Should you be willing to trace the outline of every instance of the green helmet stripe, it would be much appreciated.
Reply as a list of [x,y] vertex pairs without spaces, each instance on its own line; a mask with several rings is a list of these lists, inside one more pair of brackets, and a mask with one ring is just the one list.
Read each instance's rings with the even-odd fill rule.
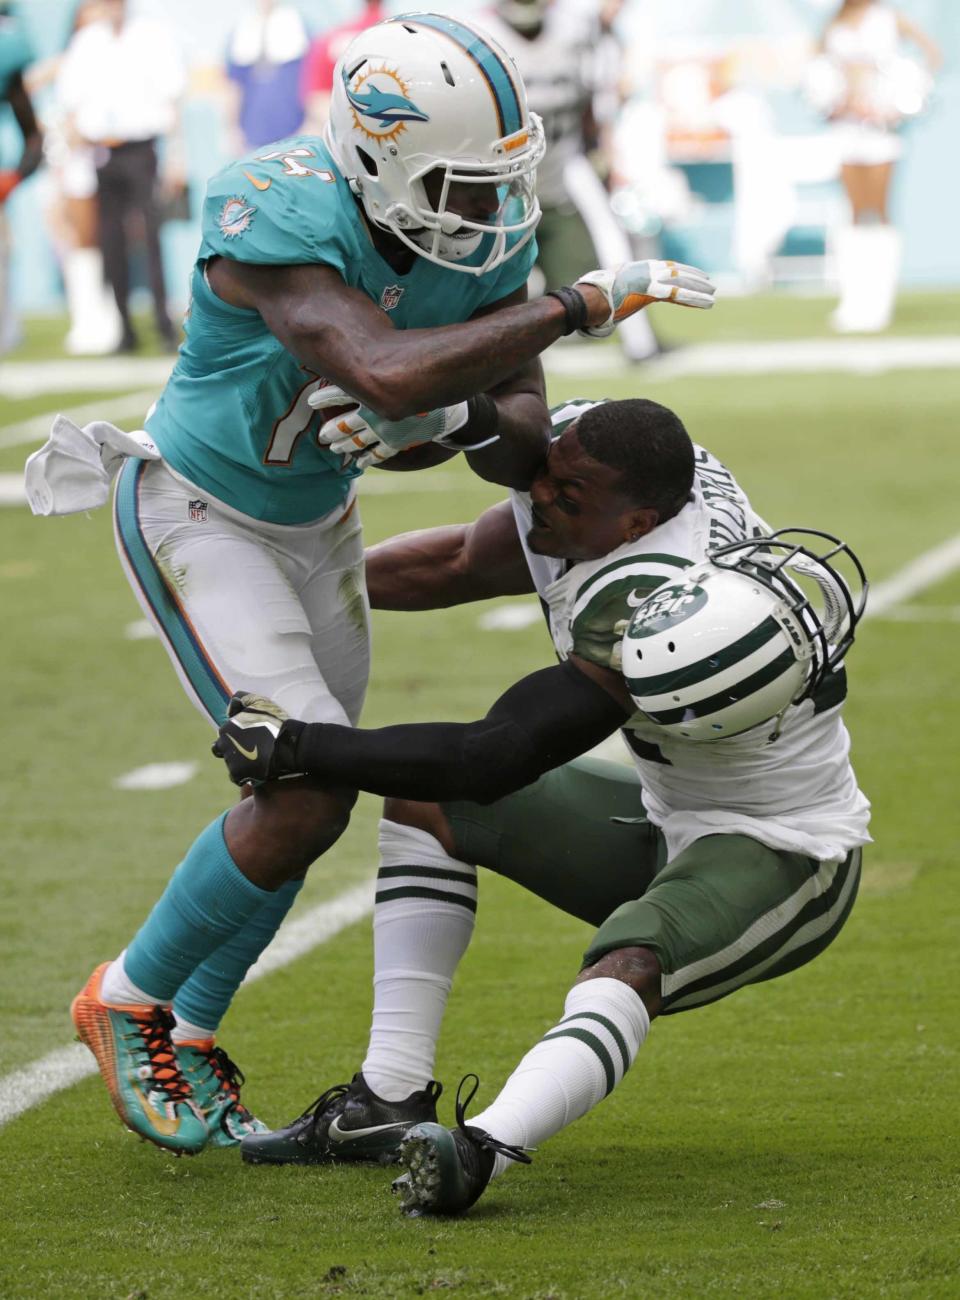
[[[707,717],[728,707],[735,702],[729,689],[692,703],[668,710],[645,714],[651,721],[664,726],[684,721]],[[797,659],[791,649],[787,649],[757,672],[737,685],[737,698],[742,698],[757,692],[776,680],[793,666]]]
[[626,684],[633,695],[642,695],[646,697],[694,686],[725,670],[765,645],[782,631],[781,626],[772,616],[768,616],[755,628],[727,647],[684,668],[646,677],[625,677]]

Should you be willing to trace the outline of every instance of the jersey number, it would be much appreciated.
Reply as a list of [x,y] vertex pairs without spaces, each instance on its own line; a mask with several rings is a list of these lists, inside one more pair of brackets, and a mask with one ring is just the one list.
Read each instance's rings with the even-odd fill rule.
[[314,150],[304,147],[295,147],[289,150],[273,151],[257,157],[257,161],[282,161],[284,165],[283,176],[301,177],[314,176],[331,183],[335,180],[333,173],[326,169],[318,169],[306,166],[298,160],[302,158],[315,158]]
[[329,381],[323,378],[312,378],[299,390],[286,414],[276,421],[262,462],[267,465],[290,465],[298,440],[308,429],[315,413],[308,403],[308,398],[320,388],[327,385]]

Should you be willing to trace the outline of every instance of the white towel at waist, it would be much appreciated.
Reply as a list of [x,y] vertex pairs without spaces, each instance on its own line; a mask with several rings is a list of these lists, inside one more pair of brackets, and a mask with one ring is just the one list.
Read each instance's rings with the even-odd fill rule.
[[27,459],[25,469],[25,488],[30,509],[36,516],[63,515],[99,508],[108,500],[111,483],[125,458],[130,457],[151,460],[161,459],[160,452],[148,434],[141,429],[127,433],[104,421],[94,421],[81,428],[59,413],[53,423],[48,441]]

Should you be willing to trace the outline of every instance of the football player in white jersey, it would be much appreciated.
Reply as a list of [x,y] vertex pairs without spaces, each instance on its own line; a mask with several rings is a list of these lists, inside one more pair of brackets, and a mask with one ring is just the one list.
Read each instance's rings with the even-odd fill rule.
[[[244,1138],[241,1152],[250,1162],[311,1163],[400,1158],[408,1171],[399,1186],[411,1210],[450,1213],[468,1208],[494,1175],[599,1102],[624,1077],[655,1017],[705,1005],[743,986],[784,974],[824,950],[843,925],[855,898],[870,811],[849,763],[849,739],[839,712],[847,685],[842,660],[864,607],[866,582],[856,557],[836,539],[813,532],[771,533],[727,468],[689,437],[677,415],[653,402],[571,403],[553,412],[555,439],[531,490],[490,509],[473,524],[404,535],[369,554],[371,599],[380,607],[421,610],[535,589],[543,603],[560,663],[515,683],[479,723],[406,725],[367,732],[290,721],[257,696],[239,697],[217,743],[236,781],[304,771],[334,774],[388,797],[380,832],[381,861],[375,911],[375,1004],[368,1054],[351,1084],[331,1089],[286,1130]],[[432,1080],[435,1042],[454,971],[470,939],[477,907],[477,864],[507,876],[598,928],[558,1024],[524,1057],[496,1100],[468,1126],[458,1103],[456,1130],[416,1121],[439,1087]],[[636,768],[576,757],[622,727]]]
[[[611,209],[607,192],[587,155],[599,143],[593,105],[597,94],[616,87],[616,67],[599,67],[596,53],[601,37],[599,14],[565,0],[500,0],[483,17],[484,24],[520,67],[531,108],[541,117],[548,149],[537,176],[537,192],[542,211],[538,232],[538,266],[547,284],[566,283],[597,263],[615,265],[632,257],[628,237]],[[629,360],[641,361],[655,354],[659,348],[650,321],[640,314],[620,329],[620,342]]]

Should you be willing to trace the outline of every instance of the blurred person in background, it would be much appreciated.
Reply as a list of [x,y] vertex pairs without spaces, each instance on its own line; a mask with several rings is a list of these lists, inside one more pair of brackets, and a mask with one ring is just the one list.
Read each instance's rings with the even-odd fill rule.
[[[578,5],[569,0],[500,0],[480,20],[513,57],[526,84],[530,107],[542,117],[548,152],[538,172],[537,191],[543,214],[537,231],[538,265],[546,284],[569,283],[598,263],[613,264],[630,261],[632,255],[628,237],[611,209],[607,192],[588,155],[599,143],[593,100],[598,90],[607,96],[618,83],[618,61],[611,57],[614,12],[609,4],[603,7]],[[621,346],[630,361],[642,361],[658,352],[657,339],[643,313],[631,318],[620,331]],[[596,54],[602,43],[605,66],[601,67]]]
[[[58,83],[64,57],[63,51],[30,67],[25,81],[33,96],[49,88],[53,93],[43,112],[47,185],[44,201],[44,211],[62,275],[70,323],[64,346],[66,353],[91,355],[111,352],[121,340],[121,324],[112,292],[106,284],[98,237],[97,178],[93,148],[71,131],[68,117],[59,102]],[[67,45],[81,28],[104,17],[104,0],[81,0],[74,9]]]
[[[893,168],[904,148],[898,130],[908,118],[922,110],[941,57],[938,47],[920,28],[888,5],[867,0],[844,0],[824,31],[818,59],[811,69],[810,90],[812,99],[827,113],[838,149],[842,182],[850,210],[850,224],[838,230],[835,241],[840,300],[831,322],[837,331],[873,332],[886,328],[892,317],[900,265],[901,238],[889,219],[888,200]],[[910,41],[921,49],[927,68],[901,55],[901,43]]]
[[185,68],[179,48],[167,28],[151,20],[130,16],[126,0],[103,0],[102,15],[78,31],[68,47],[59,76],[58,91],[72,137],[94,148],[98,203],[98,235],[104,268],[119,311],[122,329],[118,352],[135,352],[139,343],[130,318],[130,243],[135,218],[141,222],[156,327],[163,343],[171,349],[176,346],[177,334],[168,314],[160,238],[161,193],[158,181],[158,143],[169,136],[163,183],[171,189],[183,183],[184,172],[179,137],[179,103],[185,87]]
[[227,54],[226,71],[233,90],[231,115],[234,132],[229,151],[235,156],[254,148],[296,134],[305,120],[300,86],[302,70],[309,45],[309,35],[298,9],[293,5],[279,4],[274,0],[257,0],[256,8],[242,17],[231,34]]
[[307,131],[314,134],[321,134],[328,120],[334,68],[341,55],[355,36],[387,17],[379,0],[365,0],[362,12],[356,19],[338,26],[319,36],[311,44],[303,70],[301,90],[306,113]]
[[22,152],[15,167],[0,167],[0,354],[13,346],[17,329],[10,305],[9,274],[10,254],[8,228],[4,212],[6,201],[17,186],[37,169],[42,157],[42,136],[30,95],[24,83],[24,71],[34,59],[34,54],[16,6],[0,2],[0,117],[8,104],[23,138]]

